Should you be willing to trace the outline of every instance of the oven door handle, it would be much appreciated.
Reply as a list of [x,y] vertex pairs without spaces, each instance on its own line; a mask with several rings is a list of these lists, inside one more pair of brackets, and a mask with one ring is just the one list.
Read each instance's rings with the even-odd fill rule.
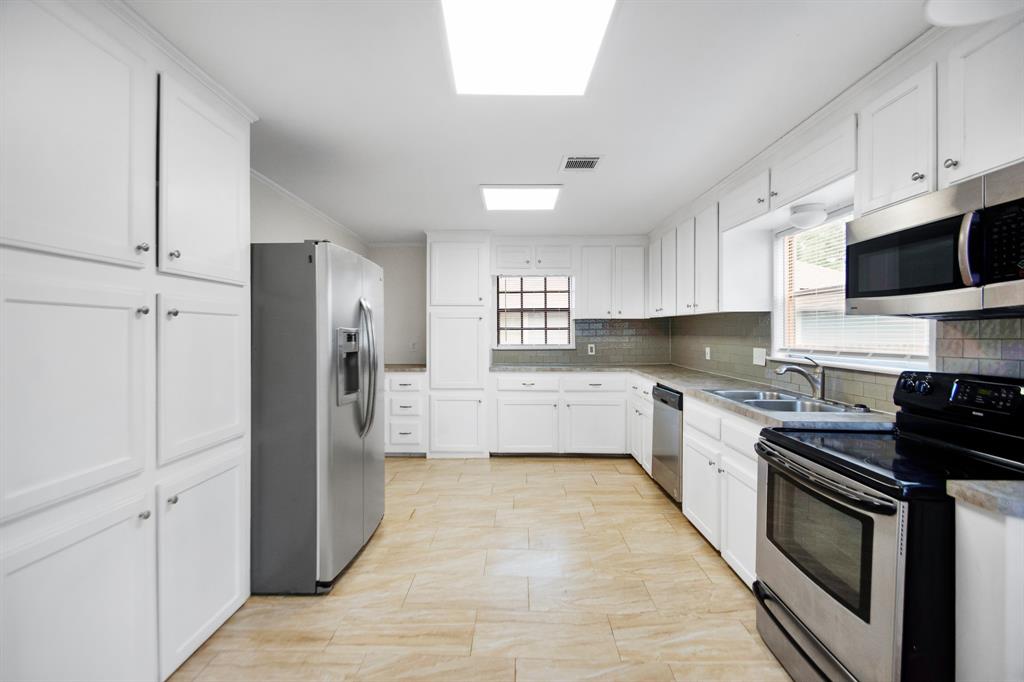
[[[856,682],[856,678],[850,672],[771,590],[762,581],[758,580],[753,583],[752,590],[757,600],[769,617],[809,664],[827,680],[845,680],[849,682]],[[827,674],[822,668],[828,668]]]
[[969,211],[963,215],[959,232],[957,248],[959,270],[963,285],[967,287],[977,286],[980,281],[980,276],[972,271],[970,253],[973,226],[976,219],[980,214],[976,211]]
[[832,499],[840,498],[838,501],[866,512],[883,515],[894,515],[898,506],[892,501],[866,494],[823,476],[793,461],[762,439],[755,444],[755,450],[759,456],[776,469],[789,473],[797,477],[805,484]]

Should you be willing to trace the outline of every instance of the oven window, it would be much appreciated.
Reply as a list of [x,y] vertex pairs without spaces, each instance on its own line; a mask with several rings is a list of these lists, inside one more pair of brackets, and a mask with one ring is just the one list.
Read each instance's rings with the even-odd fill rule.
[[863,620],[870,623],[870,598],[873,520],[869,517],[852,510],[810,490],[784,475],[769,468],[766,530],[768,539],[795,565],[814,582]]

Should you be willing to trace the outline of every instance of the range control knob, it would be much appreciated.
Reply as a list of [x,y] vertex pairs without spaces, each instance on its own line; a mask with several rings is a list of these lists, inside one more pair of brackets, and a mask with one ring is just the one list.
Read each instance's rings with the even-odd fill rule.
[[904,392],[911,393],[915,392],[916,388],[916,375],[911,375],[911,376],[903,378],[900,383],[900,386]]
[[917,393],[923,396],[931,394],[933,389],[931,384],[927,381],[919,381],[916,387]]

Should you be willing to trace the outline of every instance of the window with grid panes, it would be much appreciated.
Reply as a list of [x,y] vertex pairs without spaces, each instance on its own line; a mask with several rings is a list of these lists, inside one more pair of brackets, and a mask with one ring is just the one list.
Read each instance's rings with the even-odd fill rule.
[[845,315],[845,221],[840,220],[817,227],[781,236],[783,291],[781,303],[782,329],[781,346],[778,350],[783,354],[832,356],[852,360],[928,360],[931,328],[928,321],[894,316]]
[[572,298],[572,278],[568,276],[498,276],[497,281],[497,346],[508,347],[540,346],[545,347],[567,347],[573,344]]

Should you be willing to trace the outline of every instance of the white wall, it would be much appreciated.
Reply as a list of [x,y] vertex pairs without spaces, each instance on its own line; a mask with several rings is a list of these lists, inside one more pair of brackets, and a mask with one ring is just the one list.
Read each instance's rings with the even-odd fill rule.
[[420,364],[426,362],[426,244],[381,244],[371,246],[366,256],[384,269],[384,358],[386,363],[399,364]]
[[251,241],[255,243],[278,242],[300,242],[310,239],[326,240],[367,256],[367,247],[352,231],[258,172],[251,171]]

